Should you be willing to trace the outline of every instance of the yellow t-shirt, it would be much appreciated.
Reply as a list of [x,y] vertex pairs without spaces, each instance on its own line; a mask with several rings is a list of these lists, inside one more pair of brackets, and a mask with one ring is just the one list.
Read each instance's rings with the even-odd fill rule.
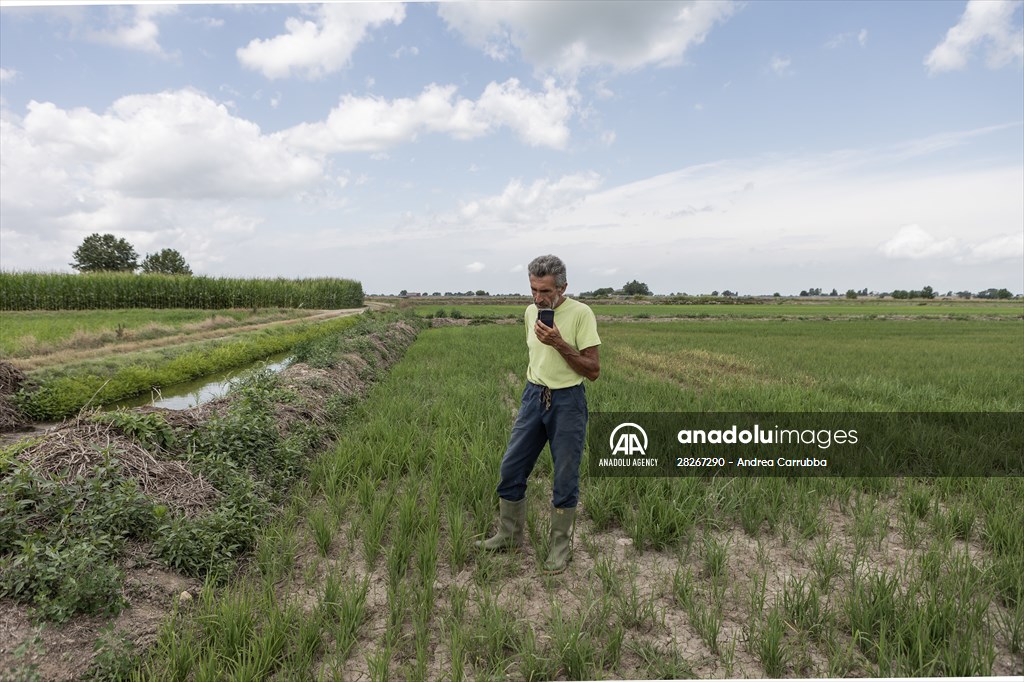
[[[528,381],[555,389],[570,387],[582,383],[584,377],[576,373],[556,349],[541,342],[533,330],[538,317],[538,307],[534,304],[530,304],[524,314],[529,355],[529,363],[526,377]],[[567,298],[554,309],[554,323],[564,340],[578,351],[600,344],[595,317],[588,305]]]

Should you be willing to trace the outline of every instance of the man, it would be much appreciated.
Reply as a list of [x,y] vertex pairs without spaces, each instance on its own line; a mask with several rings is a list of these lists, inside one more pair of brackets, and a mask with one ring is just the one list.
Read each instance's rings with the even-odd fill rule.
[[[499,529],[493,537],[476,543],[478,547],[489,550],[517,549],[522,545],[526,518],[526,492],[527,480],[545,443],[550,444],[554,470],[549,551],[544,567],[546,574],[562,573],[571,556],[571,541],[578,498],[578,480],[588,416],[583,378],[596,381],[600,373],[599,338],[594,314],[587,305],[564,297],[567,285],[565,264],[556,256],[546,255],[535,259],[527,266],[534,303],[527,308],[525,315],[529,361],[526,387],[521,398],[521,406],[500,466],[499,501]],[[538,319],[539,308],[554,309],[554,324],[549,327]]]

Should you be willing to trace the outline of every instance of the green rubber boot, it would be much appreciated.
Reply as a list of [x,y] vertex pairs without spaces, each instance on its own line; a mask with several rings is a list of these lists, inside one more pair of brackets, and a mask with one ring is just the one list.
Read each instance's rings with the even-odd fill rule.
[[544,566],[544,573],[551,575],[563,573],[572,554],[572,545],[576,508],[552,508],[549,550]]
[[486,540],[474,542],[477,548],[492,551],[498,551],[517,550],[523,545],[526,516],[526,499],[514,502],[499,498],[499,521],[497,534]]

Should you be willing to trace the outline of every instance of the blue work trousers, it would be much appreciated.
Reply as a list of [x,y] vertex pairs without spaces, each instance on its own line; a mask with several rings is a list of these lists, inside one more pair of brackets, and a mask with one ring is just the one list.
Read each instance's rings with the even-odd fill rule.
[[524,499],[528,478],[545,444],[550,444],[554,472],[552,505],[557,508],[573,508],[577,507],[579,490],[578,483],[588,417],[584,384],[562,389],[551,389],[528,382],[521,398],[521,404],[500,469],[501,479],[497,488],[498,496],[512,502]]

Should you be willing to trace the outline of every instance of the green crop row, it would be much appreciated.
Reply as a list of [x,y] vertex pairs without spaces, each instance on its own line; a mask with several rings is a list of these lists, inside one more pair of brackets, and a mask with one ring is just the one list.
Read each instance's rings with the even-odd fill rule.
[[0,310],[67,310],[135,308],[182,308],[205,309],[283,307],[314,309],[338,309],[360,307],[363,303],[363,287],[358,281],[335,278],[285,279],[250,279],[170,276],[166,275],[137,275],[126,273],[68,274],[54,273],[0,272]]

